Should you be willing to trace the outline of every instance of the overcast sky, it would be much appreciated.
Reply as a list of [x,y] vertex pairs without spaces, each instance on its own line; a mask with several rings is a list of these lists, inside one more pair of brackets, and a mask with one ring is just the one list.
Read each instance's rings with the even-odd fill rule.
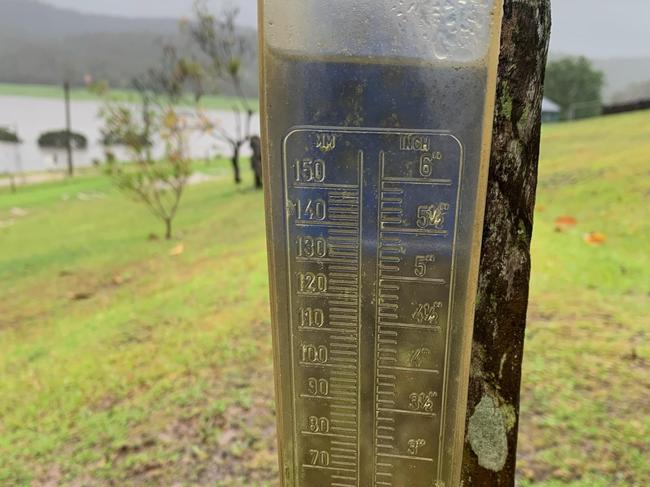
[[[650,56],[650,0],[553,0],[554,24],[552,40],[552,50],[557,53],[580,54],[598,58],[617,57]],[[42,0],[51,4],[90,12],[129,16],[145,16],[180,17],[186,15],[190,12],[193,0]],[[250,26],[256,25],[256,8],[257,0],[209,0],[209,4],[216,9],[227,4],[241,7],[241,23]]]

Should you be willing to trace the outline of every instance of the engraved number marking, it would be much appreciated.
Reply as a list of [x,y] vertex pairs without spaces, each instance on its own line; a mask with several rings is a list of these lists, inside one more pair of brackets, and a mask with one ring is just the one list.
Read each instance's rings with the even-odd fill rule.
[[320,183],[324,182],[326,176],[325,167],[325,162],[319,159],[315,160],[311,159],[296,160],[296,183],[311,183],[315,182]]
[[309,431],[313,433],[328,433],[330,430],[330,421],[327,417],[310,416],[308,419],[308,423]]
[[308,393],[313,396],[329,396],[329,381],[325,379],[318,379],[314,377],[309,377],[307,383]]
[[298,218],[301,219],[315,221],[324,221],[327,216],[327,207],[325,201],[321,199],[311,200],[313,199],[309,199],[305,202],[298,200],[297,204],[298,210]]
[[326,451],[310,449],[309,451],[310,459],[310,464],[316,466],[330,466],[330,454]]
[[414,350],[410,353],[409,359],[409,363],[412,367],[416,368],[420,368],[424,365],[424,361],[431,355],[431,350],[425,347],[423,348],[418,348]]
[[427,393],[418,393],[414,392],[409,395],[409,408],[413,411],[432,412],[434,405],[434,400],[437,396],[436,392],[431,391]]
[[424,177],[431,177],[433,173],[433,167],[434,161],[438,161],[442,160],[442,152],[434,152],[429,154],[422,154],[420,158],[420,163],[419,167],[420,175]]
[[328,283],[327,276],[321,273],[317,274],[309,272],[301,273],[298,273],[299,283],[299,291],[305,293],[314,294],[325,293],[328,289]]
[[308,363],[323,364],[327,363],[329,358],[329,353],[327,347],[323,345],[319,346],[308,344],[303,344],[302,347],[302,362]]
[[407,450],[410,455],[415,456],[419,453],[419,451],[422,447],[426,446],[426,440],[419,438],[417,439],[412,439],[408,440],[408,450]]
[[316,328],[320,328],[324,326],[325,320],[325,315],[323,310],[318,308],[313,308],[309,307],[303,308],[301,307],[299,311],[300,315],[300,327]]
[[436,205],[429,205],[419,206],[417,212],[417,219],[416,223],[419,229],[425,229],[431,227],[435,229],[441,229],[444,224],[446,215],[450,208],[449,204],[443,203]]
[[412,315],[412,318],[419,324],[425,324],[434,325],[438,324],[439,320],[439,311],[443,304],[443,303],[439,301],[429,304],[431,303],[418,304],[415,311]]
[[414,272],[417,277],[425,277],[428,269],[428,265],[435,262],[435,255],[426,255],[424,256],[417,256],[415,260],[415,265]]
[[323,258],[327,256],[327,241],[325,238],[321,237],[316,238],[307,236],[300,236],[297,240],[297,257],[319,258]]

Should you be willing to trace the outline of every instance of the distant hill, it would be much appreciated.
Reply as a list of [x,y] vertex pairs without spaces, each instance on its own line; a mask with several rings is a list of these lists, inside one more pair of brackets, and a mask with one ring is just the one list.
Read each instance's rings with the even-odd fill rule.
[[[79,13],[71,10],[61,9],[32,0],[0,0],[0,82],[13,83],[57,84],[68,78],[73,85],[82,85],[86,74],[92,75],[94,79],[107,80],[113,87],[127,87],[133,78],[157,63],[161,56],[161,47],[165,44],[181,44],[177,21],[172,19],[127,18]],[[246,72],[246,90],[252,94],[257,94],[256,58],[250,62]],[[228,95],[228,87],[223,86],[221,92]]]
[[635,87],[642,84],[650,85],[650,57],[644,57],[642,58],[626,58],[604,59],[597,59],[593,60],[594,66],[605,73],[606,83],[604,94],[607,101],[611,101],[615,99],[628,98],[624,93],[630,90],[630,97],[636,91]]
[[650,100],[650,79],[644,82],[631,84],[623,90],[619,91],[612,97],[611,101],[616,104],[625,103],[629,103],[644,100]]
[[121,33],[142,32],[157,35],[175,33],[178,23],[172,19],[161,19],[139,18],[133,19],[80,13],[72,10],[61,9],[35,0],[0,0],[0,32],[18,34],[22,36],[28,35],[32,41],[46,41],[98,33]]
[[[182,44],[176,20],[163,18],[128,18],[113,16],[88,14],[46,5],[36,0],[0,0],[0,82],[13,83],[58,84],[67,79],[80,87],[83,83],[84,75],[89,74],[96,79],[106,80],[114,87],[127,87],[132,79],[157,63],[161,54],[161,46],[165,43]],[[605,100],[610,101],[614,98],[626,97],[625,92],[636,93],[639,89],[638,85],[650,81],[650,57],[624,59],[593,59],[595,66],[606,74]],[[257,58],[253,57],[245,66],[245,88],[249,94],[256,95],[258,90],[257,73]],[[226,85],[220,88],[220,94],[232,94]],[[254,43],[255,32],[249,28],[246,32]],[[551,58],[562,57],[557,52]]]

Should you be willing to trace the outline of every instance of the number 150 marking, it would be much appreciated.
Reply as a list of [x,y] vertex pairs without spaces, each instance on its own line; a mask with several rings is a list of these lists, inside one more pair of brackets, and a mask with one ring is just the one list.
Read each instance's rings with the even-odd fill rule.
[[325,163],[323,160],[304,159],[296,161],[295,167],[296,169],[296,183],[310,183],[315,182],[320,183],[324,182],[326,176]]

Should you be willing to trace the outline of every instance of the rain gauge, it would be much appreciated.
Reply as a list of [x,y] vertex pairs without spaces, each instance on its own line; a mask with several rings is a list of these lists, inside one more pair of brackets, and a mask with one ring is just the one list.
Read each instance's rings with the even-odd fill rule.
[[260,0],[262,107],[267,222],[281,475],[283,487],[458,487],[460,480],[474,311],[494,108],[503,0]]

